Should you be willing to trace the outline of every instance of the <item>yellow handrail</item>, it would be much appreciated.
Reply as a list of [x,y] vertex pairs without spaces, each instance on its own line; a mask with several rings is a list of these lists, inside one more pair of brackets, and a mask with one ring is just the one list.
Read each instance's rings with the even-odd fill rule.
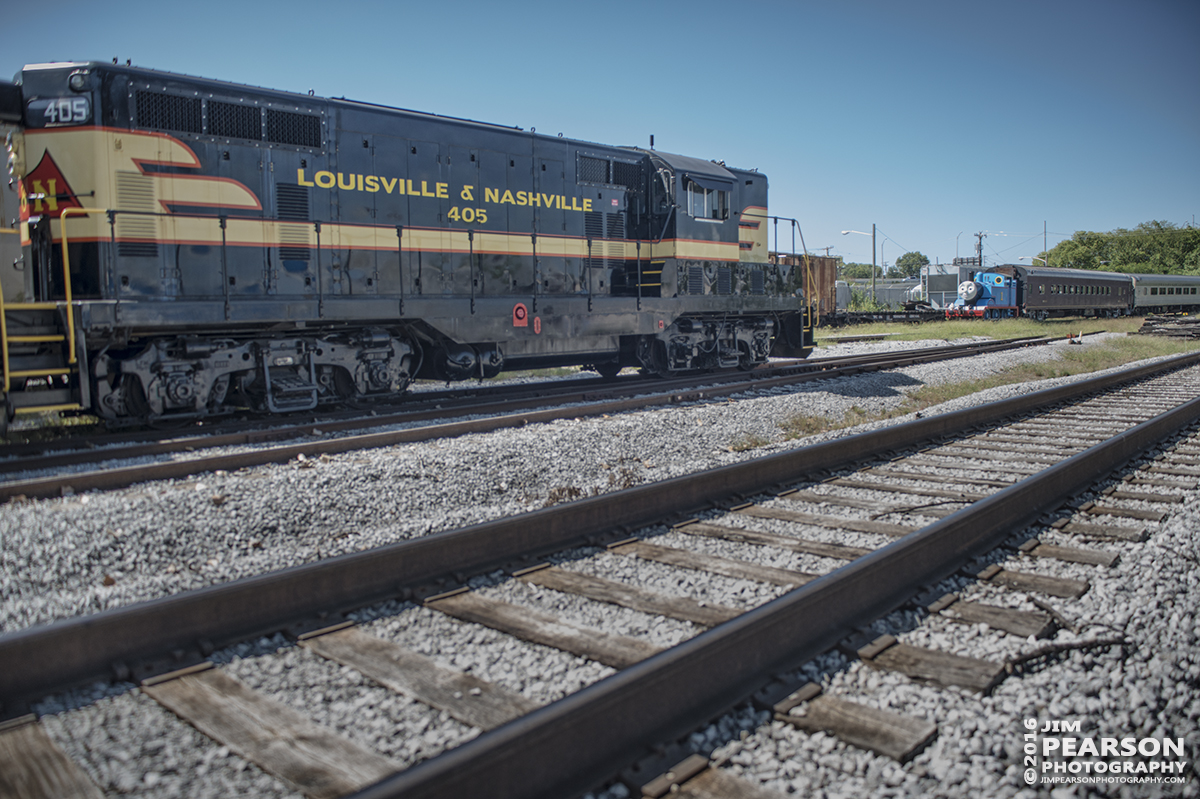
[[[69,261],[68,240],[65,223],[68,216],[83,216],[89,213],[107,213],[106,209],[82,208],[69,208],[61,210],[60,223],[67,325],[67,344],[68,365],[75,365],[77,361],[75,349],[75,326],[72,305],[73,300]],[[0,393],[7,392],[12,374],[10,367],[9,338],[7,328],[7,307],[2,292],[0,292],[0,357],[3,368],[3,382]],[[38,309],[51,310],[58,307],[56,302],[27,302],[15,303],[14,307],[24,310]]]
[[3,290],[0,288],[0,341],[2,352],[3,376],[3,384],[0,388],[0,395],[6,395],[9,389],[9,344],[7,331],[5,303],[4,304]]
[[77,216],[85,216],[90,213],[106,214],[106,209],[84,208],[65,208],[60,215],[60,226],[62,253],[63,257],[64,283],[68,329],[68,364],[73,364],[77,362],[75,350],[75,333],[74,316],[72,306],[72,292],[69,266],[68,239],[66,228],[66,220],[68,215]]

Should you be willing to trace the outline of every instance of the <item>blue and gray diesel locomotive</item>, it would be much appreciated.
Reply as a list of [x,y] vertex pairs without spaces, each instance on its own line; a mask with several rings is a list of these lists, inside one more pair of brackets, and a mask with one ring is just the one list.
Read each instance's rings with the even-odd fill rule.
[[766,175],[710,161],[635,147],[606,146],[510,128],[357,102],[274,91],[138,68],[88,62],[27,66],[0,94],[0,117],[17,126],[8,141],[10,174],[19,181],[25,293],[2,309],[5,415],[28,409],[83,408],[111,420],[204,417],[246,407],[279,412],[393,394],[418,377],[459,380],[536,366],[588,364],[604,375],[632,365],[656,374],[758,365],[772,354],[806,357],[814,343],[802,268],[769,262]]

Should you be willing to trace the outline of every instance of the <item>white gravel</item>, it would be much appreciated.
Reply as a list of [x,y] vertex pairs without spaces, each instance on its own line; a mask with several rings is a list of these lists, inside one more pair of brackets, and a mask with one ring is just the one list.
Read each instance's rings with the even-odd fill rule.
[[[1053,360],[1065,343],[767,391],[726,399],[380,449],[77,496],[0,505],[0,629],[5,632],[384,544],[746,459],[852,433],[842,430],[798,441],[785,440],[779,422],[797,414],[834,417],[896,408],[910,388],[983,376],[1016,363]],[[925,753],[903,767],[822,736],[800,733],[744,708],[692,737],[696,748],[715,749],[731,769],[772,789],[818,796],[1018,795],[1023,788],[1016,760],[1022,714],[1088,719],[1106,734],[1140,734],[1142,729],[1188,738],[1192,754],[1200,743],[1200,676],[1197,573],[1200,519],[1192,502],[1182,522],[1171,521],[1147,544],[1106,544],[1122,552],[1122,561],[1109,577],[1090,567],[1037,563],[1038,572],[1091,578],[1094,589],[1066,613],[1089,624],[1112,618],[1115,601],[1128,603],[1123,627],[1143,644],[1126,663],[1106,650],[1006,682],[987,700],[921,686],[826,655],[808,667],[830,692],[872,703],[939,720],[944,731]],[[291,796],[287,788],[180,722],[127,684],[52,697],[37,708],[53,737],[112,795],[165,796]],[[231,674],[406,766],[474,737],[479,731],[353,677],[353,673],[276,638],[249,643],[213,655]],[[401,602],[357,613],[368,631],[547,703],[611,673],[606,667]],[[694,625],[601,605],[492,575],[471,581],[485,595],[570,615],[573,620],[669,646],[700,631]],[[567,568],[657,586],[732,607],[747,607],[777,596],[784,589],[720,577],[706,577],[606,552],[562,565]],[[1029,645],[939,619],[924,622],[901,616],[878,623],[912,643],[952,643],[954,651],[1006,652]],[[671,533],[657,540],[734,557],[747,557],[747,546]],[[998,388],[926,412],[944,412],[1078,379]],[[770,564],[804,571],[827,572],[840,561],[776,552]],[[824,355],[934,345],[942,341],[839,344]],[[808,529],[807,537],[875,547],[882,537]],[[733,523],[760,530],[782,529],[782,523],[746,518]],[[157,730],[123,747],[125,728]],[[341,674],[342,687],[326,688],[328,677]],[[1131,579],[1148,568],[1160,579]]]
[[[732,398],[595,418],[569,419],[517,429],[377,449],[139,485],[127,489],[0,505],[1,572],[0,631],[9,631],[454,528],[588,496],[697,471],[905,420],[901,418],[797,440],[786,440],[779,423],[795,415],[841,417],[857,409],[870,413],[898,407],[909,388],[983,376],[1017,362],[1051,360],[1064,345],[1053,345],[805,384]],[[931,412],[947,411],[1028,391],[1028,387],[1008,386],[951,402]],[[836,353],[936,345],[941,341],[836,345]],[[1039,383],[1038,387],[1066,382],[1069,378]]]

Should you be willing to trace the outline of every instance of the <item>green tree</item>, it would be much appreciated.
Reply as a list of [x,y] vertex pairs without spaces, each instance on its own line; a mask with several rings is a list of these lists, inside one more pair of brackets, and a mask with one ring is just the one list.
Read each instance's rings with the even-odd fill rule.
[[895,269],[901,277],[918,277],[922,267],[927,266],[930,262],[928,258],[918,251],[914,251],[903,254],[896,260]]
[[848,280],[859,279],[871,279],[873,269],[876,277],[882,277],[882,272],[881,268],[877,266],[873,268],[872,264],[847,263],[842,270],[843,277]]
[[1094,269],[1119,272],[1151,274],[1200,274],[1200,229],[1189,227],[1178,227],[1169,222],[1151,221],[1140,224],[1133,230],[1121,228],[1105,233],[1079,231],[1041,256],[1048,259],[1050,266],[1083,269]]

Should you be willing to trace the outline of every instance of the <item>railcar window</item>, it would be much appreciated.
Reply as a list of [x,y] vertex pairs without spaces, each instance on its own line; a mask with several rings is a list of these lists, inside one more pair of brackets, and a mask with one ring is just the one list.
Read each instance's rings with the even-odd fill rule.
[[729,192],[720,190],[710,189],[700,186],[693,181],[688,182],[688,192],[689,214],[698,219],[719,220],[728,219]]
[[1045,284],[1039,284],[1039,294],[1045,294]]

